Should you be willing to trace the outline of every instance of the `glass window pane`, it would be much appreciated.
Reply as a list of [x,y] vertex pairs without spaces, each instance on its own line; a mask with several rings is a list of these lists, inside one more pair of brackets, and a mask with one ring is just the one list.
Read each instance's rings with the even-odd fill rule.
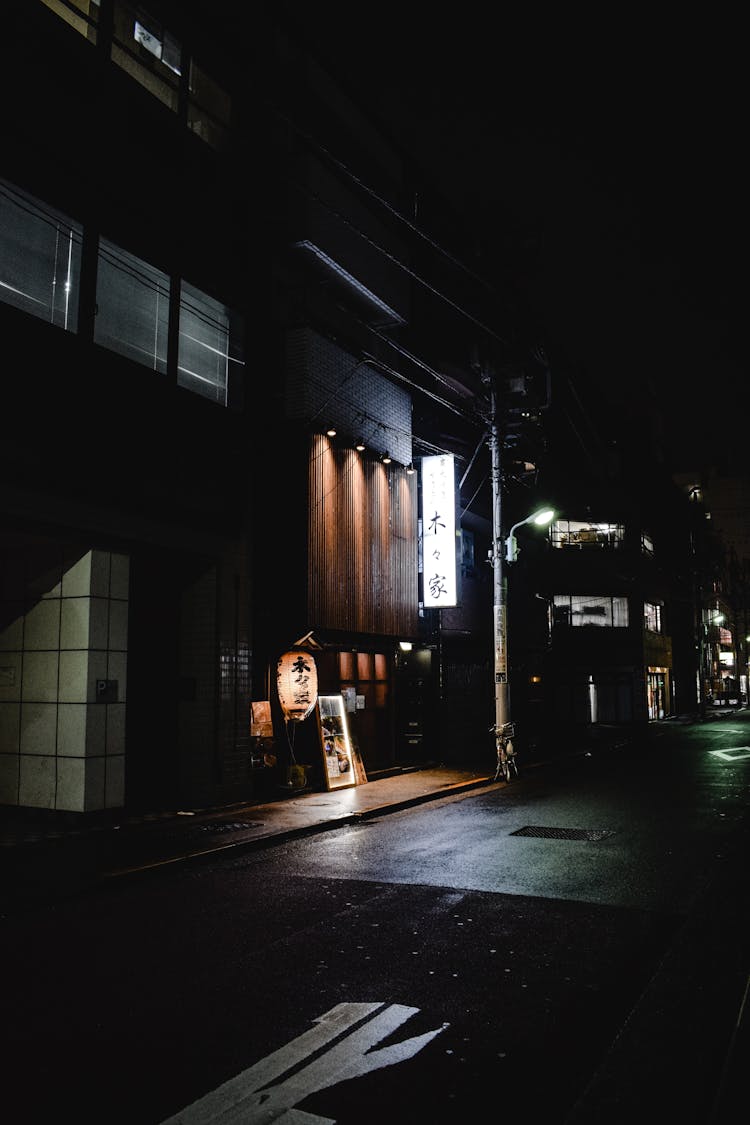
[[167,336],[169,309],[169,279],[166,274],[102,238],[100,242],[97,277],[97,307],[94,336],[95,342],[159,372],[167,372]]
[[620,597],[613,597],[613,605],[612,624],[616,627],[627,627],[629,623],[628,602],[626,598]]
[[114,26],[111,56],[113,61],[172,110],[177,112],[179,96],[179,64],[181,49],[180,43],[140,8],[136,11],[134,7],[120,0],[116,0],[114,7]]
[[99,0],[41,0],[45,5],[78,32],[95,45],[97,37],[97,26],[99,11]]
[[189,128],[205,141],[218,149],[225,148],[231,112],[231,100],[228,94],[204,71],[191,59],[189,78],[189,91],[187,111],[187,123]]
[[64,215],[5,181],[0,180],[0,300],[75,333],[77,327],[82,227]]
[[181,286],[178,364],[178,384],[226,407],[231,400],[234,381],[239,378],[243,365],[242,351],[243,345],[240,318],[224,305],[184,281]]

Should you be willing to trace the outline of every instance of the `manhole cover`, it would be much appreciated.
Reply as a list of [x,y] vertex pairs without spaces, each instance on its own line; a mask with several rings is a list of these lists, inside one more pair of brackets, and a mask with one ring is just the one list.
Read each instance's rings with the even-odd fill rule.
[[535,837],[549,839],[572,840],[582,840],[596,842],[603,840],[613,834],[610,830],[537,826],[527,826],[509,834],[516,836]]

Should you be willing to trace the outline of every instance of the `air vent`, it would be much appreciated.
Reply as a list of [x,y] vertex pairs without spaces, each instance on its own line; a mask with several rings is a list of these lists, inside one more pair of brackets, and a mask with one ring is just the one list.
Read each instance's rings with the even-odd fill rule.
[[610,830],[537,826],[527,826],[509,834],[516,836],[532,837],[548,839],[569,840],[580,840],[594,842],[598,842],[614,834]]

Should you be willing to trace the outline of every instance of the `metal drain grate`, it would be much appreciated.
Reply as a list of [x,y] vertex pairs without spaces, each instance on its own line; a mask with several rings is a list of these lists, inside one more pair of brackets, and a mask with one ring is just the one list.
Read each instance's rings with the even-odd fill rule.
[[195,826],[191,826],[200,831],[216,833],[239,831],[262,826],[262,822],[217,822],[215,823],[207,823]]
[[600,829],[566,828],[537,826],[527,826],[509,834],[519,836],[566,840],[582,840],[594,842],[598,842],[612,835],[612,831]]

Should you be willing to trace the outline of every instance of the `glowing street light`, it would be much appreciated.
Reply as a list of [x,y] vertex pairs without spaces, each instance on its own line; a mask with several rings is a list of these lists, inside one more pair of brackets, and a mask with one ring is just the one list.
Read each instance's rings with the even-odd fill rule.
[[505,560],[508,562],[513,562],[517,560],[518,552],[518,547],[514,532],[520,527],[527,524],[533,524],[539,526],[543,526],[547,525],[555,518],[555,514],[554,510],[548,509],[543,509],[520,521],[513,525],[508,536],[505,541]]

